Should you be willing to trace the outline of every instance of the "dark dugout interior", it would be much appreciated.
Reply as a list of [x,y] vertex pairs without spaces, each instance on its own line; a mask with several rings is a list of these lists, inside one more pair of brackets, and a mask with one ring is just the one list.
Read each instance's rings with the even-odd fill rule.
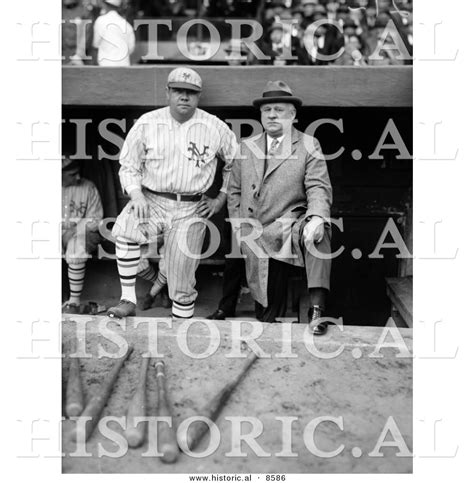
[[[329,119],[339,123],[339,128],[331,124],[322,124],[314,134],[320,142],[324,153],[334,153],[343,147],[344,151],[340,156],[327,162],[333,186],[333,201],[332,217],[343,219],[343,232],[333,225],[333,252],[343,246],[345,250],[333,261],[331,279],[332,288],[328,303],[327,316],[342,317],[345,325],[384,325],[389,318],[391,305],[386,293],[386,277],[412,275],[410,260],[397,258],[400,253],[389,233],[384,238],[387,247],[380,250],[381,258],[370,258],[391,219],[405,240],[411,239],[412,183],[412,159],[398,159],[401,150],[393,147],[393,143],[412,154],[412,108],[335,108],[303,107],[298,111],[296,128],[303,131],[316,120]],[[127,201],[121,190],[118,178],[118,146],[104,138],[99,132],[99,124],[106,119],[125,120],[127,132],[138,117],[154,107],[81,107],[63,108],[63,153],[82,158],[83,175],[95,183],[102,197],[105,217],[116,217]],[[248,107],[230,108],[205,108],[222,119],[260,119],[257,111]],[[85,131],[85,153],[92,159],[86,159],[77,147],[78,129],[74,119],[89,119]],[[389,134],[382,136],[388,124],[393,122],[391,131],[399,134],[404,146]],[[123,139],[125,133],[120,126],[109,124],[107,129]],[[223,234],[225,214],[221,213],[213,220]],[[380,143],[391,146],[380,149],[381,159],[369,159]],[[225,253],[223,243],[212,257],[215,260],[223,260]],[[197,275],[204,270],[217,270],[216,265],[202,263]],[[219,189],[221,178],[219,170],[211,193]],[[113,254],[113,243],[104,242],[104,250]],[[243,126],[242,138],[251,134],[250,128]],[[362,157],[352,156],[355,150],[360,151]],[[302,274],[302,270],[294,269],[294,275]]]

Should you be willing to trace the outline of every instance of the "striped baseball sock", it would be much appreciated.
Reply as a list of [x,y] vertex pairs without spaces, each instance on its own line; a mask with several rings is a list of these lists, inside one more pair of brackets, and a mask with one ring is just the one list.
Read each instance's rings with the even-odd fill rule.
[[68,275],[70,290],[70,297],[68,303],[80,305],[80,298],[84,283],[86,262],[81,263],[73,264],[68,265]]
[[134,242],[131,242],[121,237],[117,237],[116,244],[116,249],[117,263],[120,280],[122,291],[121,299],[129,301],[136,304],[136,297],[135,286],[138,266],[140,258],[140,248],[138,244]]
[[190,318],[193,316],[194,312],[194,302],[191,302],[186,304],[173,301],[172,306],[172,316],[180,318]]
[[158,273],[154,266],[150,264],[147,268],[143,270],[138,273],[138,276],[143,279],[149,281],[153,283],[157,280]]
[[165,276],[160,272],[158,272],[157,275],[156,279],[151,289],[150,290],[150,294],[154,297],[156,296],[167,283],[167,280]]

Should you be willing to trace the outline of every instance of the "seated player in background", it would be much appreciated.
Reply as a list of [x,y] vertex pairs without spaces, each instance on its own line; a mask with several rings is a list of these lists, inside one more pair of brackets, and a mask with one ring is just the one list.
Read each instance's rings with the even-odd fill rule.
[[62,248],[68,268],[68,276],[70,292],[69,300],[63,306],[63,312],[68,313],[80,313],[80,300],[84,282],[86,265],[86,261],[97,248],[100,241],[100,235],[98,231],[99,224],[103,217],[103,209],[99,193],[95,185],[89,180],[82,178],[80,172],[80,165],[78,161],[65,158],[62,162]]

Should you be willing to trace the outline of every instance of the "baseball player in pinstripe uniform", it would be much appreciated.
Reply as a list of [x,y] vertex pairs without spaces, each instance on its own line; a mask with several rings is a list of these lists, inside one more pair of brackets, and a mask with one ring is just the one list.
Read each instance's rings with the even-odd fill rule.
[[[198,73],[189,68],[179,67],[170,73],[166,90],[168,106],[150,112],[140,117],[127,136],[121,152],[119,174],[122,186],[130,197],[130,201],[118,217],[112,232],[116,240],[116,252],[122,291],[120,303],[107,311],[110,317],[123,317],[136,314],[136,299],[135,284],[140,256],[140,246],[151,243],[162,233],[164,242],[160,250],[159,274],[147,298],[153,299],[167,283],[172,304],[172,313],[174,317],[188,318],[194,315],[194,304],[197,294],[195,287],[195,271],[198,265],[205,231],[204,218],[209,218],[223,207],[233,159],[237,150],[236,137],[224,122],[197,107],[202,89],[202,81]],[[214,200],[202,194],[212,186],[217,164],[217,154],[224,160],[223,183],[219,194]]]
[[68,266],[68,274],[70,293],[70,297],[63,307],[64,313],[79,313],[80,305],[80,299],[83,287],[86,268],[86,262],[101,240],[98,231],[99,222],[103,219],[103,209],[99,193],[94,183],[81,177],[79,162],[66,157],[62,162],[62,242],[65,259]]

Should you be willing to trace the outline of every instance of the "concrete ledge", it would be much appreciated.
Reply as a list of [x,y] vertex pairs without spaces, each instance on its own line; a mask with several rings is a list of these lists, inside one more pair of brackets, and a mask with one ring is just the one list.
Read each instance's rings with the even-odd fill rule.
[[[255,66],[238,67],[222,66],[200,66],[196,68],[202,77],[205,88],[201,100],[201,107],[241,107],[252,106],[252,100],[260,94],[269,79],[281,79],[287,82],[298,96],[304,100],[304,106],[349,107],[412,107],[412,66],[369,67],[365,68],[329,66],[325,67],[299,66],[295,67]],[[103,67],[88,66],[84,67],[62,66],[63,106],[145,106],[150,107],[166,105],[165,87],[168,74],[176,65],[163,65],[159,66]]]

